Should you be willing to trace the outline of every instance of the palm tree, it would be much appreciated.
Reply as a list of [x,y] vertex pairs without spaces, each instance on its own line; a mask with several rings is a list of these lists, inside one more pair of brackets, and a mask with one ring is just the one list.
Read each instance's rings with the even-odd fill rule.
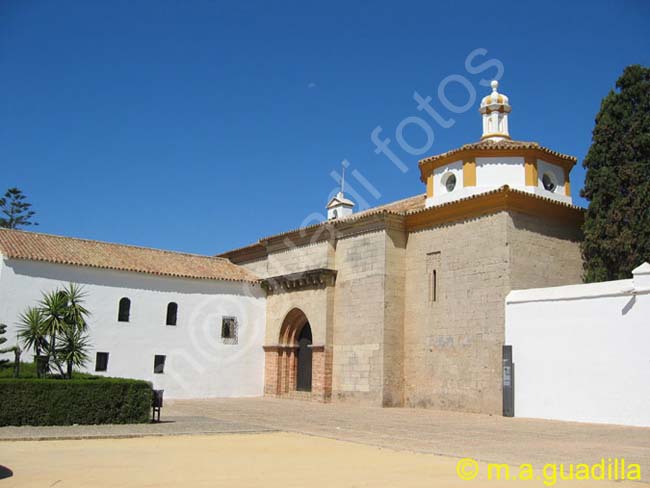
[[87,295],[81,287],[73,283],[69,283],[67,287],[62,290],[68,300],[65,318],[66,322],[72,327],[82,331],[86,330],[87,324],[86,319],[91,313],[82,305]]
[[56,352],[57,357],[62,361],[66,363],[67,369],[66,375],[68,379],[72,378],[73,367],[81,368],[88,362],[89,358],[88,352],[90,345],[88,336],[80,329],[71,328],[66,330],[60,339]]
[[40,355],[42,350],[47,349],[47,342],[45,337],[44,318],[40,309],[33,307],[29,307],[19,316],[18,333],[19,338],[26,349],[34,349],[36,356]]
[[[70,283],[66,288],[59,289],[44,295],[40,302],[40,308],[44,318],[44,330],[49,339],[48,356],[57,368],[62,376],[72,377],[72,365],[83,365],[84,361],[80,361],[83,354],[87,360],[88,339],[83,334],[87,327],[86,318],[91,314],[83,305],[86,294],[80,286]],[[65,362],[68,366],[67,373],[64,373],[61,362]]]
[[40,377],[42,372],[42,367],[40,361],[41,355],[41,351],[48,350],[49,346],[45,337],[44,316],[39,308],[29,307],[25,312],[20,315],[18,327],[18,337],[26,349],[33,349],[35,353],[37,366],[37,376]]
[[60,290],[56,290],[47,294],[43,294],[43,297],[40,302],[40,309],[44,319],[44,324],[43,324],[45,335],[49,338],[48,342],[47,355],[50,361],[52,361],[63,377],[65,374],[62,367],[56,356],[56,348],[57,336],[62,336],[68,327],[66,320],[66,316],[68,312],[68,298],[65,292]]

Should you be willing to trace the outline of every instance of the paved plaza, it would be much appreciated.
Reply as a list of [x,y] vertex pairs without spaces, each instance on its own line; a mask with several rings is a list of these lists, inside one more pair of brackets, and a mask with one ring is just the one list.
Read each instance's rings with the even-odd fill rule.
[[481,476],[472,482],[458,479],[455,468],[459,458],[472,458],[482,462],[508,463],[513,466],[529,462],[539,469],[548,463],[597,463],[603,458],[617,458],[641,465],[644,482],[559,482],[554,486],[644,486],[650,471],[650,429],[534,420],[417,409],[388,409],[258,398],[250,399],[168,401],[163,409],[162,424],[110,426],[0,427],[0,464],[13,472],[13,476],[0,481],[0,487],[55,486],[59,487],[104,486],[284,486],[356,486],[360,487],[407,486],[546,486],[540,481],[525,483],[488,481],[484,478],[485,466],[481,464]]
[[196,400],[171,402],[165,409],[169,415],[199,416],[227,421],[235,421],[260,427],[325,437],[393,449],[458,457],[470,457],[484,461],[542,465],[549,463],[596,463],[602,458],[621,458],[641,464],[644,472],[650,473],[650,428],[575,423],[503,417],[422,409],[365,407],[343,404],[326,404],[265,398],[261,399]]

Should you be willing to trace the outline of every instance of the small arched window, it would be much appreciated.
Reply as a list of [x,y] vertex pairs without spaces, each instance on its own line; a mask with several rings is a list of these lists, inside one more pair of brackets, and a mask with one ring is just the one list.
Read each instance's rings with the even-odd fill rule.
[[129,322],[130,318],[130,310],[131,302],[129,298],[124,297],[119,300],[118,322]]
[[177,317],[178,307],[177,303],[171,302],[167,305],[166,325],[171,326],[176,326],[177,324]]

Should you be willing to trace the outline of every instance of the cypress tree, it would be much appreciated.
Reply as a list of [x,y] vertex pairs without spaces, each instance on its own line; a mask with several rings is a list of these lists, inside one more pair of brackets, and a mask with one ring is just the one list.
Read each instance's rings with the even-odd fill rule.
[[632,270],[643,262],[650,260],[650,69],[639,65],[627,66],[616,84],[617,90],[612,90],[603,100],[595,122],[591,146],[583,164],[587,171],[585,185],[581,195],[590,201],[583,228],[584,238],[582,246],[585,274],[585,281],[590,282],[630,278]]

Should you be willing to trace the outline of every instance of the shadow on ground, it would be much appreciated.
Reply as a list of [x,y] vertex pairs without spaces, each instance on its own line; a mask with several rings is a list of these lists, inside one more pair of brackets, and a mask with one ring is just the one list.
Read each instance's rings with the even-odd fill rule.
[[13,476],[13,471],[8,468],[4,466],[0,465],[0,480],[3,479],[8,478]]

